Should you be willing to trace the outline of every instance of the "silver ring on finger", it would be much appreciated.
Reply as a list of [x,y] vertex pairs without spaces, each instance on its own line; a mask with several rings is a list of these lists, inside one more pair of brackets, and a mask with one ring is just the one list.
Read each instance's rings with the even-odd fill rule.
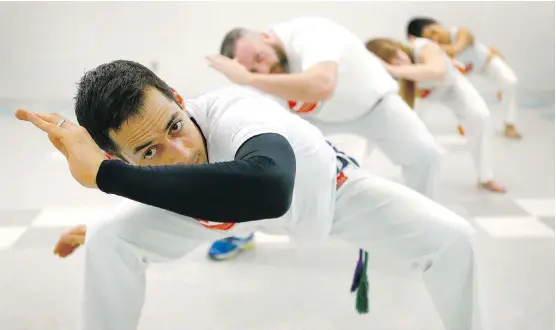
[[65,119],[61,119],[57,122],[56,127],[61,127],[66,120]]

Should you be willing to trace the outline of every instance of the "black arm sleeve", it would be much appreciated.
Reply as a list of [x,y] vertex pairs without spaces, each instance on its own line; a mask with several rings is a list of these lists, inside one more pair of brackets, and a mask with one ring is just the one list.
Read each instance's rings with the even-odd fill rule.
[[292,200],[296,166],[295,156],[292,147],[283,136],[273,133],[266,133],[250,138],[237,150],[234,161],[199,165],[149,166],[134,166],[118,160],[107,160],[102,163],[96,178],[99,189],[106,193],[122,196],[142,203],[161,208],[187,216],[215,222],[242,222],[280,217],[288,211]]

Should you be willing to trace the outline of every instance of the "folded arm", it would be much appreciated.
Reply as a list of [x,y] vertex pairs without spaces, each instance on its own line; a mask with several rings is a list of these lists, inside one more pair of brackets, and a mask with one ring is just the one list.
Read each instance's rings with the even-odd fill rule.
[[444,78],[446,71],[446,65],[445,60],[441,49],[436,44],[430,43],[423,47],[419,55],[419,58],[421,63],[417,64],[401,65],[397,66],[389,65],[388,70],[391,75],[397,78],[415,81],[436,81],[441,80]]
[[271,94],[286,100],[311,101],[319,101],[328,99],[332,96],[336,82],[337,72],[337,63],[329,61],[318,63],[301,73],[283,74],[253,74],[249,85],[266,93]]
[[453,58],[458,56],[468,47],[474,44],[474,37],[468,29],[463,28],[458,31],[456,36],[456,40],[452,44],[444,45],[439,46],[445,51],[448,56]]
[[183,215],[210,221],[223,222],[243,222],[280,217],[288,211],[292,200],[296,164],[294,152],[288,141],[281,135],[274,133],[255,135],[240,146],[233,161],[199,165],[147,166],[134,166],[118,160],[107,160],[102,163],[97,176],[97,186],[104,192],[117,195]]

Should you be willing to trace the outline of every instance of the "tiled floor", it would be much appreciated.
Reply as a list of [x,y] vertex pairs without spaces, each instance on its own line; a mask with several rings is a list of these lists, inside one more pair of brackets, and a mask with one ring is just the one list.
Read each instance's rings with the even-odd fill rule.
[[[257,248],[241,256],[233,262],[214,263],[206,259],[206,245],[179,261],[153,267],[148,274],[149,284],[145,309],[140,329],[171,330],[175,329],[310,330],[370,329],[401,330],[440,330],[438,321],[418,279],[411,274],[387,274],[371,266],[371,315],[359,316],[353,311],[354,297],[348,293],[356,254],[353,248],[336,241],[320,248],[294,246],[287,238],[259,235]],[[425,121],[444,149],[442,171],[442,203],[467,218],[479,230],[479,250],[486,296],[484,308],[495,330],[552,330],[554,324],[554,104],[522,109],[519,122],[525,138],[520,141],[508,141],[500,135],[501,113],[494,107],[493,112],[498,130],[494,143],[495,170],[499,181],[507,185],[509,194],[497,195],[477,190],[471,161],[463,138],[457,135],[455,119],[444,108],[424,113]],[[107,210],[118,198],[82,188],[71,179],[64,160],[49,144],[45,136],[28,125],[17,122],[11,117],[12,103],[0,102],[0,133],[4,142],[0,176],[0,329],[13,330],[42,329],[75,329],[78,323],[83,261],[82,250],[66,261],[56,258],[50,253],[60,233],[69,226],[90,221]],[[377,149],[365,162],[363,167],[399,182],[399,171]],[[347,150],[359,157],[364,144],[350,136],[336,137]],[[40,111],[60,111],[49,103],[29,103]],[[54,105],[68,114],[69,102]]]

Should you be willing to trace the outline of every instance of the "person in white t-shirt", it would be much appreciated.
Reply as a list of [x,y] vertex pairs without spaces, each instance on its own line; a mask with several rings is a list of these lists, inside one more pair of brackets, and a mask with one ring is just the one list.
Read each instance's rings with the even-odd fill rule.
[[[77,227],[62,235],[54,252],[66,258],[85,242],[85,270],[82,330],[137,330],[146,291],[146,270],[150,264],[180,258],[206,242],[226,236],[261,230],[270,233],[286,233],[295,239],[307,242],[320,242],[329,237],[340,239],[372,253],[373,263],[387,269],[413,269],[422,272],[424,283],[447,330],[476,330],[480,328],[479,298],[477,290],[474,230],[464,219],[439,204],[407,187],[376,177],[359,168],[352,159],[328,143],[316,127],[283,109],[278,103],[261,93],[237,86],[220,89],[187,101],[147,68],[132,61],[116,61],[98,66],[80,80],[75,107],[80,126],[56,114],[36,113],[20,109],[15,114],[20,120],[29,121],[47,133],[54,146],[66,156],[71,174],[81,185],[126,198],[124,202],[100,221]],[[363,296],[367,287],[366,267],[368,256],[361,251],[353,287]],[[368,313],[368,305],[357,305],[360,313]]]
[[492,127],[489,109],[481,96],[436,43],[425,38],[413,38],[408,46],[392,39],[378,38],[366,42],[367,49],[382,59],[386,68],[391,75],[399,79],[416,82],[417,87],[408,83],[404,84],[408,90],[401,92],[411,105],[418,89],[421,93],[421,97],[433,102],[438,102],[453,110],[456,116],[464,128],[467,140],[475,165],[478,176],[479,187],[495,192],[502,193],[506,191],[504,187],[495,182],[491,158],[492,154],[491,144],[492,134]]
[[[243,28],[235,28],[228,32],[222,41],[220,55],[208,56],[210,65],[236,83],[249,86],[276,97],[289,109],[318,127],[325,136],[340,133],[353,133],[373,142],[396,164],[401,166],[404,179],[407,186],[435,200],[440,168],[440,149],[423,123],[399,96],[397,83],[386,71],[378,58],[366,50],[361,40],[353,33],[344,27],[328,19],[313,17],[300,17],[276,24],[266,32],[259,32]],[[214,259],[227,259],[235,255],[245,247],[250,247],[252,236],[245,238],[232,237],[214,244],[209,251],[209,256]]]
[[448,56],[455,59],[463,64],[466,74],[475,74],[479,75],[500,89],[498,96],[501,101],[502,108],[506,110],[505,129],[505,134],[508,138],[517,139],[521,138],[521,135],[515,127],[517,119],[518,106],[516,100],[515,91],[518,80],[515,73],[504,59],[502,55],[499,51],[480,42],[469,29],[456,27],[446,28],[436,21],[429,18],[414,18],[408,23],[407,30],[408,38],[417,37],[428,38],[438,43]]

